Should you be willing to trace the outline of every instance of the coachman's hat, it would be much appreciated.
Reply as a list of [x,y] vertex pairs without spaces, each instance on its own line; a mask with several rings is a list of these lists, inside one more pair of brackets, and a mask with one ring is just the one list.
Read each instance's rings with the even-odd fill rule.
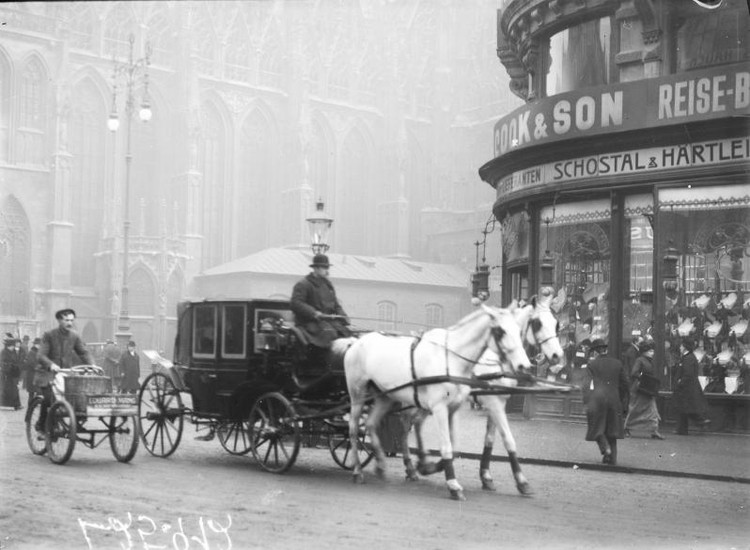
[[600,338],[596,338],[591,344],[590,349],[593,350],[606,349],[608,346],[607,342]]
[[329,262],[328,256],[323,254],[316,254],[313,259],[313,263],[309,265],[312,268],[318,267],[329,268],[331,264]]
[[58,310],[55,314],[55,318],[59,320],[63,318],[62,317],[66,315],[71,314],[75,317],[76,313],[73,309],[69,308],[63,308],[65,309]]

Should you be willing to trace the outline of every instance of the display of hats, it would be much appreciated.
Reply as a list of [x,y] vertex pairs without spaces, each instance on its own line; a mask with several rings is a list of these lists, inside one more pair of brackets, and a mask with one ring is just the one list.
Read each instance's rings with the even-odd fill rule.
[[744,319],[740,319],[734,324],[730,326],[730,333],[732,333],[738,338],[743,336],[747,330],[748,326],[748,321]]
[[737,293],[731,292],[726,296],[719,302],[722,306],[728,309],[733,308],[736,303],[738,298]]
[[693,301],[691,305],[693,305],[702,310],[704,310],[708,305],[710,301],[710,297],[708,295],[704,294],[694,300]]
[[724,365],[728,364],[731,359],[733,354],[733,350],[724,350],[718,354],[716,358],[718,362],[720,365]]
[[721,331],[722,325],[721,321],[716,321],[707,326],[703,333],[710,338],[715,338],[719,333]]
[[689,335],[695,330],[695,326],[693,320],[688,318],[683,320],[677,328],[677,332],[679,336],[684,337]]
[[693,352],[696,357],[697,361],[700,363],[706,355],[705,351],[703,349],[699,348],[694,350],[694,352]]

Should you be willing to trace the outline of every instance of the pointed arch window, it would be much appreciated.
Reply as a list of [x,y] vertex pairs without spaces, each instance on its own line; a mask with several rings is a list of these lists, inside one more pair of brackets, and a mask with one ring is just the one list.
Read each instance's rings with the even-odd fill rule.
[[201,170],[204,182],[203,205],[203,221],[202,226],[203,238],[203,267],[206,268],[217,265],[226,259],[224,248],[226,237],[223,224],[224,218],[226,195],[224,164],[225,139],[224,134],[224,127],[218,114],[213,107],[207,107],[204,111],[203,139],[201,153]]
[[31,260],[30,227],[28,218],[22,206],[15,197],[9,196],[0,207],[0,311],[5,315],[23,317],[27,317],[31,315],[30,300],[30,264]]
[[144,268],[138,268],[133,271],[129,278],[129,296],[130,314],[134,316],[146,316],[151,317],[156,314],[157,295],[154,280]]
[[396,323],[397,307],[394,302],[386,301],[382,301],[377,304],[378,311],[377,320],[377,330],[384,331],[391,331],[396,330]]
[[85,81],[74,88],[69,127],[69,148],[72,155],[71,170],[71,179],[77,183],[72,188],[72,195],[70,217],[74,224],[72,232],[71,277],[71,284],[75,286],[90,286],[94,285],[95,273],[91,267],[94,255],[99,250],[99,240],[102,234],[104,203],[104,145],[106,138],[106,129],[102,121],[106,119],[106,109],[103,98],[91,81]]
[[20,82],[19,107],[19,125],[17,137],[17,157],[19,163],[39,165],[44,163],[44,138],[45,84],[46,80],[45,72],[38,59],[33,59],[26,64],[21,73]]

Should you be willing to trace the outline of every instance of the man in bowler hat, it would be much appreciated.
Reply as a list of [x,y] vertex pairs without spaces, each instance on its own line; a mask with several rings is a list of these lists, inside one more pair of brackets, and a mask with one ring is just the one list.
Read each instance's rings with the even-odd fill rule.
[[295,315],[295,323],[303,332],[311,345],[311,353],[316,353],[315,348],[327,350],[334,339],[353,336],[348,326],[350,323],[347,315],[338,301],[333,285],[329,279],[330,262],[327,256],[323,254],[316,254],[311,265],[312,272],[296,283],[293,289],[291,301],[291,308]]

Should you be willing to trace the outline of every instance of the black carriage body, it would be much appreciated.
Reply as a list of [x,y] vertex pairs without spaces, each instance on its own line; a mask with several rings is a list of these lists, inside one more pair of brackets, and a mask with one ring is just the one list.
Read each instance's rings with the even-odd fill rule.
[[259,300],[211,300],[183,302],[178,305],[178,332],[175,344],[175,364],[185,385],[190,390],[193,411],[200,416],[209,417],[214,416],[228,419],[245,417],[258,396],[269,391],[283,391],[289,383],[293,366],[295,349],[299,345],[292,330],[293,316],[288,301],[263,299]]

